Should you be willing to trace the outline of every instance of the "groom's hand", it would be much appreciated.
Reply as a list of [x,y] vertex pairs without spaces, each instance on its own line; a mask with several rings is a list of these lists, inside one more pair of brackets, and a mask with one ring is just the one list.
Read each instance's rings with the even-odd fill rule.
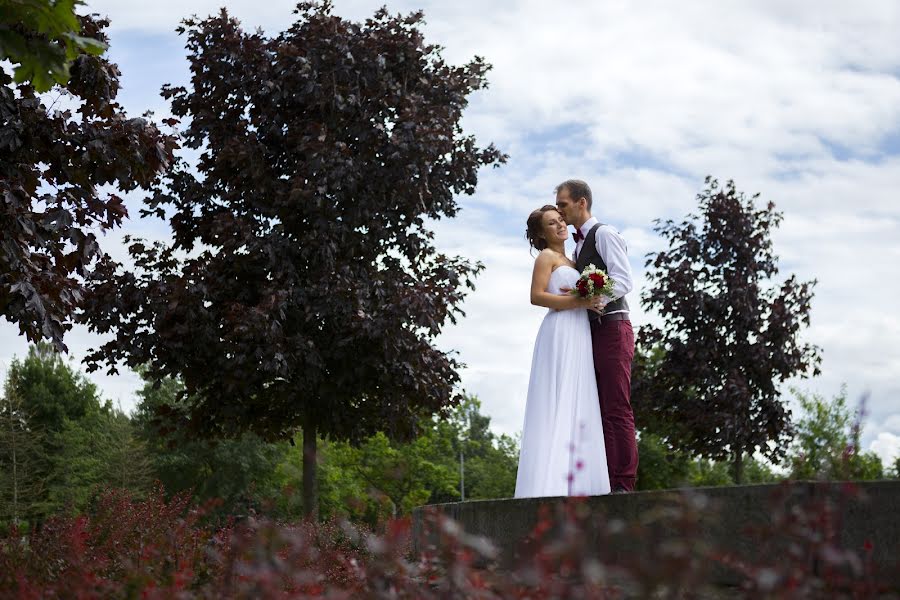
[[[601,314],[606,305],[612,300],[604,296],[600,296],[595,298],[593,304],[587,309],[593,311],[597,313],[597,314]],[[561,287],[559,295],[563,296],[567,296],[573,288],[569,287]]]
[[599,296],[601,297],[596,298],[588,310],[594,311],[598,314],[601,314],[606,305],[610,302],[610,299],[604,296]]

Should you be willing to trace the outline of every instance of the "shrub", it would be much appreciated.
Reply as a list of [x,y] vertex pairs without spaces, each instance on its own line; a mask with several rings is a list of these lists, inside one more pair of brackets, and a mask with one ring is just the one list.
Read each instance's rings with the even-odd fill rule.
[[517,561],[503,564],[491,541],[464,532],[458,523],[434,511],[427,513],[418,554],[412,553],[413,532],[409,518],[389,520],[377,533],[343,521],[283,523],[253,514],[237,522],[233,519],[215,528],[204,517],[209,507],[194,508],[186,494],[167,501],[159,485],[146,499],[135,500],[122,490],[108,489],[98,496],[86,515],[55,517],[28,535],[14,528],[0,542],[0,596],[22,598],[71,597],[212,598],[475,598],[479,599],[673,597],[695,597],[709,587],[711,569],[729,569],[739,580],[733,596],[782,598],[831,597],[875,598],[890,593],[875,571],[871,544],[859,551],[840,547],[840,505],[857,501],[859,490],[850,483],[832,487],[832,493],[797,502],[792,484],[785,483],[772,499],[770,525],[740,533],[762,540],[758,560],[750,564],[720,549],[700,543],[700,516],[710,508],[704,495],[688,490],[630,522],[592,512],[582,497],[545,506]]

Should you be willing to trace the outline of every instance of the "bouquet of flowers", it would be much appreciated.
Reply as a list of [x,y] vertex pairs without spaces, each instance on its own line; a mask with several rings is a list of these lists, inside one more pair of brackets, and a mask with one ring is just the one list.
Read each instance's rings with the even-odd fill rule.
[[613,292],[614,280],[604,271],[598,268],[594,265],[590,263],[583,271],[570,293],[583,298],[602,296],[612,297]]

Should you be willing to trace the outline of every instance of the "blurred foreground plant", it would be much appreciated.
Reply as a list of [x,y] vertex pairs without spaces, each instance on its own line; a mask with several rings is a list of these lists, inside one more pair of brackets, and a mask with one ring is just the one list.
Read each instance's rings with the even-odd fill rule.
[[[409,519],[390,520],[377,534],[344,521],[282,523],[252,515],[214,530],[202,520],[206,509],[194,509],[183,494],[167,502],[160,487],[145,500],[135,502],[119,489],[101,493],[86,516],[56,518],[28,536],[14,528],[0,542],[0,596],[23,598],[53,597],[236,598],[611,598],[634,597],[672,598],[699,597],[712,590],[710,574],[713,569],[729,569],[739,585],[728,592],[734,597],[802,598],[807,597],[885,598],[892,594],[874,569],[874,553],[886,551],[869,545],[859,550],[840,547],[840,509],[859,500],[858,489],[851,485],[821,486],[826,492],[810,500],[790,501],[796,486],[785,483],[772,498],[770,526],[733,533],[760,540],[758,559],[750,564],[704,541],[700,516],[710,509],[707,498],[698,492],[675,494],[629,522],[597,513],[582,497],[545,505],[534,529],[523,543],[518,559],[506,563],[490,540],[464,532],[458,523],[434,510],[426,511],[422,532],[414,531]],[[414,535],[421,534],[417,553],[412,552]]]

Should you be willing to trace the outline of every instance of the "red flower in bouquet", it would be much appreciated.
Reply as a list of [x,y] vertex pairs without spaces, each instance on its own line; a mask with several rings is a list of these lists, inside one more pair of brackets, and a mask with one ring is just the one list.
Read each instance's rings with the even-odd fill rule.
[[612,299],[614,282],[604,271],[598,269],[592,264],[585,268],[570,293],[582,297],[591,297],[606,296]]

